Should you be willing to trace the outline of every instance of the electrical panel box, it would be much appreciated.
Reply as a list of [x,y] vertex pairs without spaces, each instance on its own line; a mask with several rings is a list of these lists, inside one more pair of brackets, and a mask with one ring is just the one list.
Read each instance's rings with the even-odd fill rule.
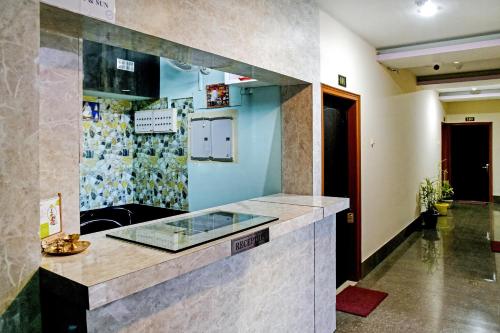
[[192,118],[191,121],[190,143],[191,147],[191,159],[196,160],[209,160],[211,156],[211,123],[210,119],[206,118]]
[[211,153],[212,160],[221,161],[233,161],[233,153],[232,149],[233,145],[233,130],[232,125],[233,119],[230,117],[220,117],[216,118],[212,118],[211,121],[212,155]]
[[153,111],[138,111],[134,113],[134,117],[135,131],[137,133],[152,133],[153,131]]
[[234,120],[232,116],[225,116],[205,117],[201,116],[200,118],[191,118],[190,135],[190,150],[191,159],[200,161],[209,160],[225,162],[230,162],[234,161],[233,122]]
[[134,115],[135,129],[136,133],[177,133],[177,110],[174,108],[171,109],[150,110],[144,111],[136,111]]
[[171,108],[172,109],[157,110],[153,111],[154,124],[153,125],[153,131],[156,133],[173,133],[177,132],[177,109]]

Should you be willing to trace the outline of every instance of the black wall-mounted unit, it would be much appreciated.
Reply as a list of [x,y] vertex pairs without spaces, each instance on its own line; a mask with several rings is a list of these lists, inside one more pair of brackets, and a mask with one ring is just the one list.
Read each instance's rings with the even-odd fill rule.
[[[90,41],[84,40],[83,45],[83,62],[84,74],[83,89],[102,92],[155,98],[159,98],[160,70],[160,59],[159,57],[132,51]],[[133,62],[133,72],[130,67],[128,70],[118,69],[117,63],[119,59]]]

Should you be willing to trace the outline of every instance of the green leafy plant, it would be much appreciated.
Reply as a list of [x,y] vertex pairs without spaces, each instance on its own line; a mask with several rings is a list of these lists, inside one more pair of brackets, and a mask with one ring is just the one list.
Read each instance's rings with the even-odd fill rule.
[[444,180],[441,185],[441,199],[445,200],[449,200],[453,197],[454,193],[453,187],[451,185],[448,180]]
[[429,178],[425,178],[423,182],[420,185],[420,201],[422,205],[426,211],[431,212],[435,210],[434,205],[438,199],[438,192],[436,186],[436,181],[434,181]]

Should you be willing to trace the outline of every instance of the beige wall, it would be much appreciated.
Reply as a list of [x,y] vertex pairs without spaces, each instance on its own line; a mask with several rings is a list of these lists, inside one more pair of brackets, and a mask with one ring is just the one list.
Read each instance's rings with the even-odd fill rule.
[[79,39],[67,37],[46,32],[42,32],[40,42],[39,68],[40,80],[40,112],[39,116],[40,174],[40,199],[46,199],[55,196],[59,191],[62,195],[62,204],[63,228],[66,233],[79,233],[79,173],[81,101],[82,97],[81,85],[82,79],[79,69]]
[[446,113],[446,122],[455,123],[465,122],[465,117],[470,116],[475,117],[475,122],[492,122],[493,148],[492,146],[493,156],[492,166],[493,174],[493,195],[498,196],[500,195],[500,116],[500,100],[488,100],[484,101],[470,101],[445,103]]
[[210,1],[200,0],[189,1],[165,0],[150,0],[146,6],[142,1],[128,0],[116,0],[116,24],[125,27],[219,55],[307,81],[312,83],[319,75],[318,56],[319,27],[317,18],[318,10],[314,0],[297,1],[293,0],[268,1],[264,0],[245,1],[231,0]]
[[347,75],[347,86],[346,90],[361,95],[361,160],[362,224],[362,260],[366,259],[414,220],[419,214],[417,199],[419,184],[424,177],[437,176],[440,157],[440,130],[444,112],[435,92],[429,91],[417,91],[415,77],[407,71],[391,72],[377,62],[375,49],[324,12],[320,13],[321,82],[345,90],[337,85],[337,74]]
[[[39,220],[38,130],[38,83],[37,62],[39,39],[39,1],[2,0],[0,16],[0,176],[0,332],[29,330],[31,322],[36,321],[31,316],[30,309],[36,309],[37,299],[24,299],[18,296],[21,290],[27,286],[38,268],[40,260],[40,247],[38,238]],[[20,317],[19,312],[24,312]]]

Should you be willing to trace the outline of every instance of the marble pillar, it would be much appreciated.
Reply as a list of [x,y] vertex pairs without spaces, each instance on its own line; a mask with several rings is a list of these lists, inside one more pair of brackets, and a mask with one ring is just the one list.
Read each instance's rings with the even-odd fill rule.
[[312,152],[313,138],[313,103],[313,92],[312,85],[296,85],[282,87],[282,175],[283,193],[311,195],[313,192],[313,156]]
[[0,332],[36,331],[39,326],[38,284],[36,272],[40,263],[39,222],[38,131],[38,73],[37,62],[39,43],[39,2],[34,0],[2,0],[0,15],[0,240]]
[[45,31],[41,31],[39,63],[40,83],[39,147],[40,151],[40,199],[45,199],[53,197],[58,193],[62,193],[62,207],[63,231],[67,233],[78,233],[80,229],[79,224],[79,165],[81,129],[80,125],[82,98],[82,75],[80,70],[79,39]]

